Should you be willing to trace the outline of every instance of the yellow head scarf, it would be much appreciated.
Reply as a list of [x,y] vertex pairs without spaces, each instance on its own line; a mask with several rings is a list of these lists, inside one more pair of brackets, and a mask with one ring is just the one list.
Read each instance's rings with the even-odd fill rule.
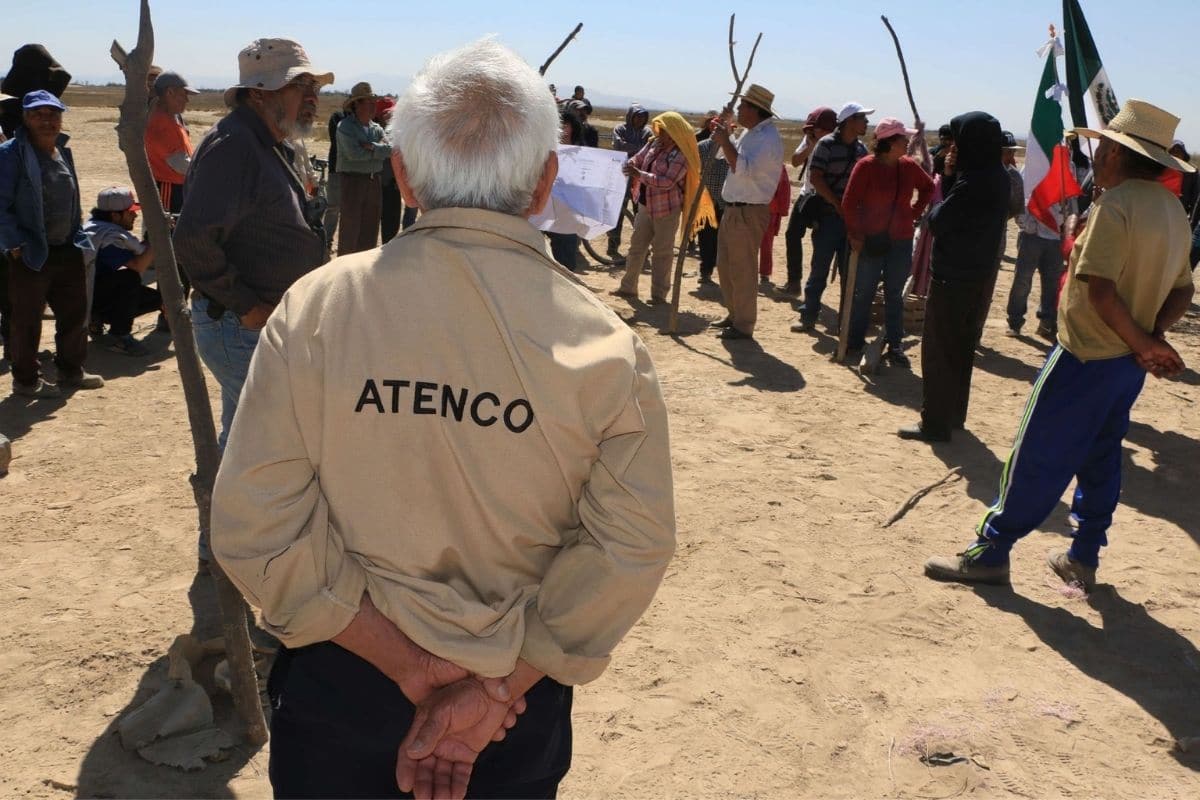
[[693,127],[678,112],[670,111],[656,116],[651,122],[652,131],[656,136],[665,130],[684,156],[688,167],[685,180],[681,226],[686,224],[686,218],[697,192],[701,192],[701,198],[690,231],[683,231],[685,240],[690,239],[707,224],[716,227],[717,221],[714,207],[711,199],[701,185],[701,161]]

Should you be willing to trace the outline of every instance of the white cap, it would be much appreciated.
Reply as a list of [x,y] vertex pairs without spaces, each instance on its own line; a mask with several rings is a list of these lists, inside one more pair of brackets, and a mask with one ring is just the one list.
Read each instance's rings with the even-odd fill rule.
[[875,113],[875,109],[871,108],[866,108],[858,102],[848,102],[842,107],[837,116],[837,123],[840,124],[856,114],[862,114],[869,115]]

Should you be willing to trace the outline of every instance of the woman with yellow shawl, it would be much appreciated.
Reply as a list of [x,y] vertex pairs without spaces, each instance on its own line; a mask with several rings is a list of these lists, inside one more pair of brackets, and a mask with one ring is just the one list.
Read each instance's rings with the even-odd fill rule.
[[[671,261],[676,234],[679,230],[681,217],[686,216],[697,193],[702,191],[700,180],[700,159],[693,127],[678,112],[664,112],[651,121],[653,137],[622,169],[633,180],[630,194],[637,199],[637,209],[625,274],[615,295],[632,299],[638,296],[638,282],[648,251],[652,249],[650,305],[666,303],[671,285]],[[707,223],[715,225],[716,216],[710,199],[705,192],[690,230],[686,232],[688,239]]]

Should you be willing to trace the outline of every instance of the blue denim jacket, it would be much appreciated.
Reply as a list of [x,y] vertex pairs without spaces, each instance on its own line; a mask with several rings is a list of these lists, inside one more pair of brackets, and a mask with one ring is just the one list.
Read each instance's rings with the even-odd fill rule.
[[[0,145],[0,252],[21,247],[22,259],[31,270],[40,271],[44,265],[49,251],[45,230],[41,173],[37,156],[24,128],[19,128],[12,139]],[[92,248],[88,239],[82,231],[82,214],[78,179],[71,151],[66,145],[70,137],[60,133],[57,144],[76,184],[72,212],[73,227],[72,238],[74,244],[84,250]]]

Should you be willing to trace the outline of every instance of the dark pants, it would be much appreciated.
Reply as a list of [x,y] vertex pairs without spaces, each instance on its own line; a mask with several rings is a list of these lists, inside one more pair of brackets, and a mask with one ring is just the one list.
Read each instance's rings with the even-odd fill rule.
[[627,179],[626,189],[615,227],[610,230],[607,235],[607,250],[609,255],[614,255],[618,253],[625,215],[625,213],[631,199],[630,193],[631,179]]
[[1070,511],[1078,523],[1070,553],[1071,558],[1093,568],[1098,566],[1100,548],[1108,543],[1106,534],[1119,500],[1121,481],[1122,442],[1130,423],[1130,411],[1144,384],[1146,374],[1132,355],[1082,362],[1059,345],[1051,351],[1027,402],[1011,453],[1003,471],[998,498],[978,526],[976,533],[994,544],[987,554],[988,563],[1005,562],[1014,543],[1037,527],[1049,516],[1073,477],[1078,482]]
[[11,304],[9,294],[8,278],[9,270],[9,260],[7,256],[0,254],[0,336],[4,341],[4,352],[6,358],[9,346],[11,315]]
[[847,349],[856,350],[863,348],[877,287],[882,279],[884,287],[885,334],[887,343],[892,350],[901,351],[904,334],[903,316],[904,310],[904,287],[912,268],[912,240],[892,241],[886,254],[872,256],[864,253],[859,254],[851,312]]
[[[704,276],[711,276],[716,265],[719,234],[718,228],[706,224],[697,234],[700,262],[699,273]],[[724,212],[724,207],[714,205],[718,226]]]
[[[397,789],[395,773],[399,746],[412,723],[414,707],[394,683],[364,660],[329,642],[292,650],[282,647],[269,677],[268,690],[272,706],[269,775],[276,798],[385,798],[410,797]],[[467,796],[489,798],[552,798],[569,768],[572,748],[571,720],[572,689],[546,678],[525,694],[528,707],[503,741],[490,743],[475,762]]]
[[338,256],[372,249],[376,247],[380,225],[381,209],[381,181],[378,174],[371,175],[351,173],[340,173],[340,216],[338,232]]
[[845,279],[847,236],[844,222],[841,216],[831,212],[821,218],[812,236],[813,253],[809,277],[804,288],[804,305],[801,316],[806,320],[815,321],[820,313],[822,296],[828,281],[830,268],[836,259],[838,274]]
[[808,227],[799,221],[799,210],[802,202],[806,199],[807,195],[801,194],[793,206],[785,233],[787,277],[787,284],[800,287],[803,275],[803,242]]
[[401,229],[401,220],[403,203],[398,186],[393,182],[389,181],[382,185],[381,192],[380,242],[385,243],[391,240]]
[[922,430],[931,436],[947,437],[952,430],[964,427],[968,407],[979,318],[984,309],[987,283],[953,283],[940,280],[935,277],[931,281],[926,307],[921,351],[923,380]]
[[406,206],[404,209],[402,219],[402,229],[406,230],[412,226],[417,221],[419,209],[415,206]]
[[162,296],[158,289],[142,285],[140,274],[130,268],[96,274],[92,310],[94,321],[110,324],[110,334],[119,336],[131,333],[133,320],[138,316],[160,310],[162,303]]
[[550,232],[546,234],[549,241],[552,255],[555,260],[572,272],[576,271],[577,253],[579,245],[579,236],[575,234],[566,234]]
[[1040,275],[1040,300],[1037,315],[1040,322],[1052,330],[1056,330],[1059,281],[1064,268],[1060,241],[1056,239],[1045,239],[1036,235],[1022,232],[1018,237],[1018,250],[1013,281],[1006,310],[1009,327],[1019,331],[1024,323],[1034,272]]
[[10,353],[14,381],[27,385],[35,383],[39,377],[38,357],[44,308],[48,304],[54,313],[56,326],[55,345],[55,360],[60,380],[76,378],[82,374],[87,351],[87,292],[82,252],[72,244],[51,246],[46,262],[40,271],[34,271],[20,261],[10,261],[8,287],[12,310],[9,335],[5,340]]

